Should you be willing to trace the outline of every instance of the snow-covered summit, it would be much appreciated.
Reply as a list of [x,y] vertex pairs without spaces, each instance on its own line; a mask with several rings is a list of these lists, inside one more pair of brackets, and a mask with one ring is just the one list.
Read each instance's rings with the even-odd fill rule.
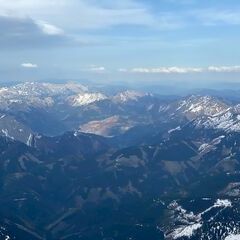
[[240,132],[240,105],[235,105],[235,106],[230,103],[225,102],[221,99],[209,96],[191,95],[193,96],[188,97],[169,105],[169,106],[161,111],[169,113],[171,118],[183,117],[185,118],[198,128],[216,129],[223,130],[227,132]]
[[197,116],[201,115],[212,116],[222,113],[229,109],[229,106],[223,102],[213,97],[209,96],[197,96],[193,95],[179,102],[176,110],[193,116]]
[[69,101],[71,105],[76,107],[78,106],[82,106],[87,105],[92,103],[101,101],[107,99],[107,96],[103,95],[105,94],[97,93],[83,93],[76,95],[69,98]]
[[85,106],[97,102],[108,99],[113,102],[117,104],[125,103],[129,101],[136,101],[141,98],[148,95],[146,94],[135,91],[129,90],[120,93],[112,97],[109,97],[100,92],[94,92],[90,91],[88,87],[82,85],[77,83],[60,83],[62,84],[53,83],[27,82],[8,87],[0,88],[0,109],[5,110],[10,109],[14,107],[15,109],[20,107],[26,109],[33,107],[49,107],[54,106],[57,104],[63,104],[72,106],[76,107],[81,106]]
[[3,89],[6,91],[25,96],[23,95],[46,96],[67,95],[81,92],[85,92],[88,91],[88,88],[80,84],[76,83],[66,83],[62,84],[46,83],[31,82],[28,82],[20,84],[7,88]]
[[125,103],[129,101],[136,101],[141,98],[145,96],[148,96],[149,94],[144,93],[131,90],[129,90],[122,92],[117,94],[117,95],[113,97],[113,101],[120,103]]
[[2,110],[7,110],[10,106],[33,107],[46,107],[54,105],[54,98],[59,97],[64,99],[67,96],[86,92],[89,89],[80,84],[74,83],[59,84],[47,83],[29,82],[21,83],[14,86],[0,88],[0,105]]
[[234,113],[233,109],[230,109],[220,114],[213,116],[205,117],[205,116],[197,118],[194,122],[194,124],[198,127],[211,128],[215,129],[219,129],[224,130],[228,132],[239,132],[240,130],[240,115]]

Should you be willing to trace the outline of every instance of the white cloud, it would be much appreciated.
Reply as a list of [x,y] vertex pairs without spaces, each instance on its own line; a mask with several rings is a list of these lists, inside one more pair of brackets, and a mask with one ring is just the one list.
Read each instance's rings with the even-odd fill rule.
[[23,63],[20,65],[24,68],[38,68],[38,65],[37,64],[29,63]]
[[90,65],[91,66],[81,69],[81,71],[88,72],[102,73],[106,72],[106,68],[104,66]]
[[99,66],[100,67],[96,66],[94,67],[92,67],[88,70],[96,72],[104,72],[106,70],[105,67]]
[[63,35],[64,33],[65,32],[61,29],[55,26],[44,21],[36,21],[36,24],[39,26],[43,33],[44,33],[48,35]]
[[208,66],[208,71],[213,72],[217,72],[222,73],[227,72],[225,73],[232,72],[240,72],[240,66],[222,66],[218,67],[214,66],[210,66],[209,68]]
[[[65,32],[74,30],[107,28],[122,25],[136,25],[150,27],[154,27],[158,29],[168,29],[177,28],[194,24],[219,24],[223,23],[230,24],[240,24],[240,20],[239,9],[231,7],[231,5],[226,9],[206,8],[203,7],[199,9],[194,5],[189,8],[183,10],[177,11],[175,9],[168,11],[159,9],[159,11],[152,11],[154,4],[149,3],[146,1],[145,3],[135,0],[122,0],[120,1],[104,0],[99,1],[95,0],[50,0],[0,0],[0,15],[6,14],[14,16],[29,17],[39,22],[47,34],[61,34],[64,28]],[[197,2],[190,0],[180,0],[181,3],[186,2],[184,3]],[[176,0],[168,0],[171,2],[180,2]]]
[[128,72],[128,69],[124,68],[117,69],[119,70],[117,71],[122,72],[125,73],[123,72]]
[[7,14],[11,13],[15,16],[22,16],[24,17],[29,16],[36,20],[42,20],[65,29],[85,29],[106,28],[118,25],[130,24],[135,25],[150,25],[154,23],[155,19],[146,6],[134,0],[122,0],[120,4],[116,1],[108,1],[104,0],[100,1],[86,0],[44,0],[0,0],[0,5],[1,7],[0,14]]
[[182,74],[187,73],[198,73],[203,71],[203,69],[201,68],[196,68],[186,67],[188,68],[180,67],[161,67],[157,68],[134,68],[130,70],[130,72],[135,73],[163,73],[167,74],[176,73]]
[[128,69],[122,68],[117,70],[120,72],[125,73],[130,73],[149,74],[179,74],[198,73],[210,72],[215,73],[234,73],[239,72],[240,74],[240,66],[210,66],[205,68],[203,67],[177,67],[173,66],[175,67],[166,67],[146,68],[136,68]]
[[7,48],[10,50],[21,47],[22,48],[29,48],[47,46],[57,46],[70,44],[81,44],[81,42],[78,42],[74,39],[69,36],[65,35],[62,30],[46,22],[38,21],[32,19],[28,17],[16,17],[9,15],[2,16],[0,13],[0,48]]

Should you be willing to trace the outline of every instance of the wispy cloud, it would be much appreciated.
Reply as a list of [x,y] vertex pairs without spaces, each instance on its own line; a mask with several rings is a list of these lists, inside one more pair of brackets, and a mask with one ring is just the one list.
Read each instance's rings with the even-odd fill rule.
[[47,34],[48,35],[63,35],[64,33],[64,31],[56,26],[55,26],[44,21],[36,21],[36,24],[39,26],[43,33]]
[[[165,9],[157,8],[153,10],[154,4],[148,1],[126,0],[116,1],[104,0],[100,1],[92,0],[25,0],[8,0],[0,0],[0,23],[0,28],[5,30],[0,33],[0,46],[9,42],[9,46],[16,45],[22,45],[25,41],[27,46],[35,46],[41,41],[43,45],[50,42],[55,46],[60,42],[68,41],[73,35],[78,37],[86,30],[90,30],[93,36],[95,30],[104,29],[109,29],[120,26],[137,26],[157,30],[170,30],[186,27],[190,25],[203,25],[240,24],[240,20],[239,9],[228,6],[228,9],[219,9],[202,7],[198,9],[196,5],[186,4],[189,6],[178,11],[174,8]],[[193,2],[190,0],[182,0],[181,3],[186,2]],[[174,4],[179,1],[174,0],[170,0]],[[1,25],[4,20],[5,27]],[[7,34],[10,40],[6,39]],[[10,21],[12,25],[8,26]]]
[[192,17],[200,23],[204,25],[212,25],[212,26],[216,25],[220,25],[224,24],[229,25],[239,25],[240,23],[240,8],[233,8],[229,7],[231,8],[225,9],[208,8],[202,9],[193,9],[190,15],[192,15]]
[[220,66],[218,67],[214,66],[210,66],[209,68],[208,66],[208,71],[213,72],[225,73],[232,72],[240,72],[240,66]]
[[86,72],[102,73],[103,73],[107,71],[105,67],[103,66],[93,65],[91,65],[85,68],[82,68],[81,71]]
[[21,67],[26,68],[38,68],[38,65],[37,64],[29,63],[23,63],[22,62]]
[[[157,29],[170,29],[197,24],[211,25],[218,24],[240,24],[240,20],[239,9],[230,6],[226,9],[208,8],[204,5],[199,8],[194,4],[187,4],[188,8],[182,8],[176,11],[176,8],[158,8],[154,9],[155,4],[148,1],[126,0],[116,1],[104,0],[100,1],[92,0],[33,0],[24,0],[12,1],[0,0],[0,15],[12,14],[12,16],[23,17],[27,16],[34,20],[42,29],[46,33],[53,35],[80,30],[91,29],[101,29],[115,27],[121,25],[135,25],[145,27],[149,27]],[[173,0],[165,0],[165,2],[173,2],[173,4],[197,2],[192,0],[183,0],[179,1]],[[161,4],[164,6],[164,2]]]
[[[11,1],[0,0],[0,29],[4,29],[0,34],[0,47],[9,46],[9,48],[18,47],[27,47],[29,48],[50,45],[51,46],[58,46],[61,44],[76,46],[89,45],[89,41],[83,37],[81,37],[85,30],[91,30],[90,35],[94,35],[95,30],[111,28],[122,25],[133,25],[149,27],[155,25],[155,17],[146,6],[146,4],[141,4],[134,0],[123,0],[119,2],[105,0],[101,1],[88,0],[54,0],[50,1],[46,0],[25,0]],[[163,18],[163,25],[168,24]]]
[[200,72],[203,70],[200,68],[191,68],[173,67],[160,67],[158,68],[133,68],[131,71],[131,72],[136,73],[168,73],[166,74],[173,73],[185,73],[196,72]]
[[105,72],[106,71],[105,67],[101,66],[96,66],[89,68],[89,71],[96,72]]
[[135,68],[129,69],[123,68],[117,70],[120,72],[125,73],[129,73],[148,74],[179,74],[198,73],[210,72],[217,73],[230,73],[239,72],[240,74],[240,66],[210,66],[205,68],[193,67],[168,67],[148,68]]
[[46,0],[36,0],[34,1],[30,0],[8,1],[0,0],[1,9],[0,12],[5,13],[13,12],[17,16],[29,16],[37,20],[42,20],[52,23],[58,23],[61,27],[69,29],[85,29],[106,28],[118,25],[130,24],[135,25],[151,25],[154,21],[154,17],[145,5],[141,4],[134,0],[123,0],[121,4],[116,1],[102,1],[70,0],[60,0],[58,1],[54,0],[50,1]]
[[43,22],[36,21],[30,18],[24,17],[15,17],[8,15],[0,15],[0,29],[3,31],[0,31],[0,48],[4,48],[9,47],[8,49],[15,49],[15,47],[21,48],[25,47],[30,48],[38,46],[38,47],[45,46],[57,46],[60,44],[66,44],[71,40],[66,36],[64,35],[61,29],[53,25]]

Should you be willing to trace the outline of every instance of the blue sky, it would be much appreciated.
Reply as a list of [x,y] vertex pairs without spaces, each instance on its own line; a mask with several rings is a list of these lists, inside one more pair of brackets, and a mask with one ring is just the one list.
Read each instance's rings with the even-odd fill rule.
[[238,46],[240,41],[240,0],[116,0],[0,0],[0,77],[2,81],[13,80],[35,80],[47,78],[93,79],[111,82],[122,80],[127,81],[156,81],[160,82],[164,80],[215,81],[240,81],[240,50]]

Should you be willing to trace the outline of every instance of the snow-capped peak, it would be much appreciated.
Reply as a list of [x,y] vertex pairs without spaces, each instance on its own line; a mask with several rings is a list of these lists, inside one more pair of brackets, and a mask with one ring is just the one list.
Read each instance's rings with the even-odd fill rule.
[[226,103],[222,101],[217,98],[209,96],[199,96],[193,95],[184,99],[176,104],[172,106],[171,110],[174,111],[175,108],[174,115],[178,114],[182,115],[192,122],[196,127],[201,128],[215,129],[219,129],[223,130],[227,132],[240,132],[240,109],[239,105],[233,106]]
[[100,93],[82,93],[84,94],[79,94],[75,96],[70,97],[69,99],[71,104],[76,107],[77,106],[82,106],[87,105],[92,103],[101,101],[107,99],[107,96],[104,95]]
[[84,92],[88,91],[88,88],[80,84],[76,83],[66,83],[62,84],[48,83],[28,82],[24,83],[22,83],[12,87],[7,88],[8,91],[16,94],[23,95],[29,95],[40,96],[45,95],[49,96],[64,95],[75,94],[80,92]]
[[14,86],[0,88],[0,101],[1,109],[4,110],[9,109],[10,106],[33,107],[45,107],[52,106],[54,103],[56,98],[60,98],[64,101],[66,97],[88,91],[88,88],[81,85],[82,84],[74,83],[57,84],[51,83],[26,82],[25,83],[21,83]]
[[190,114],[194,116],[204,115],[207,116],[213,116],[218,114],[224,112],[229,109],[229,106],[221,101],[215,98],[208,96],[195,96],[193,95],[188,98],[183,100],[178,104],[177,111],[180,111],[186,114]]
[[135,91],[131,90],[126,90],[128,91],[122,92],[113,97],[113,99],[115,102],[119,102],[124,103],[130,101],[137,101],[138,99],[148,95],[148,94]]

